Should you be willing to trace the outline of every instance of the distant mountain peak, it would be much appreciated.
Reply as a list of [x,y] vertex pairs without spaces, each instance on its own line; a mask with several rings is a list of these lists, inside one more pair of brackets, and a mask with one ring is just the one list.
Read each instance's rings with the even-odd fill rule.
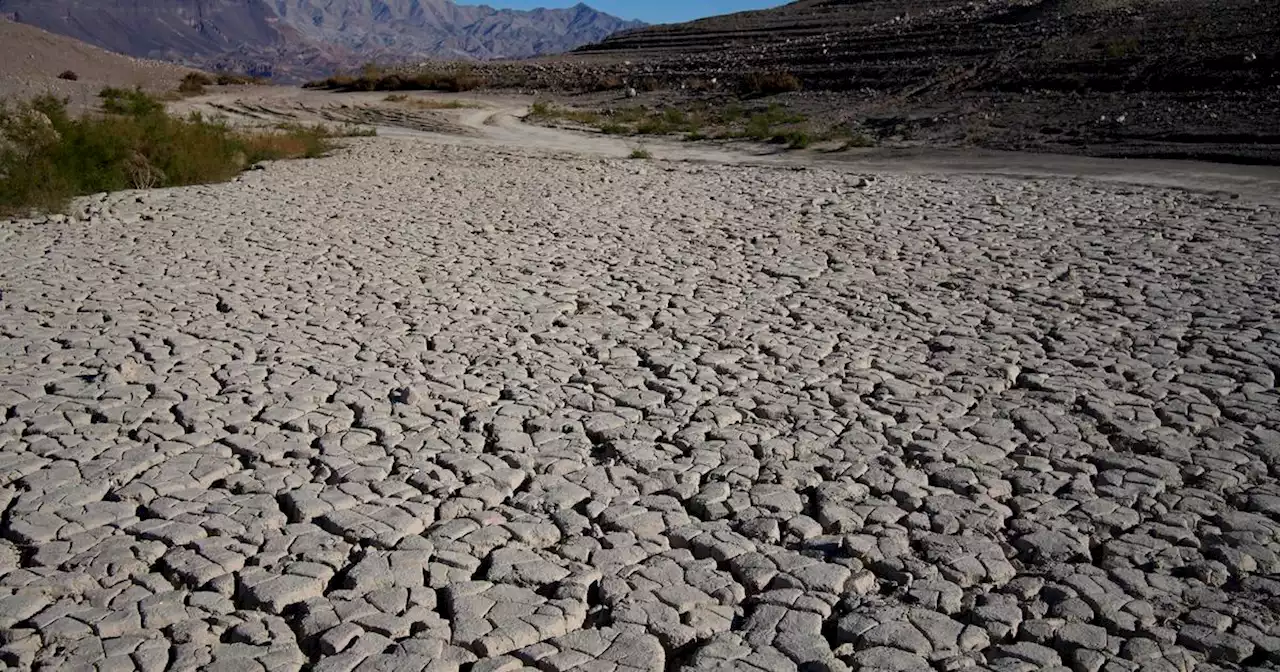
[[478,59],[527,57],[561,52],[602,40],[613,33],[643,26],[641,22],[624,20],[598,11],[581,2],[569,8],[528,10],[498,9],[484,5],[460,5],[450,0],[129,0],[0,0],[0,11],[26,23],[124,54],[177,61],[205,67],[231,67],[278,76],[308,77],[375,59],[386,60],[465,56]]

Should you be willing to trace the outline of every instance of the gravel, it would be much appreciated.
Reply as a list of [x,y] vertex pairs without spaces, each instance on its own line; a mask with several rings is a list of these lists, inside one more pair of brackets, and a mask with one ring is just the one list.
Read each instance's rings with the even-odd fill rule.
[[1062,180],[885,174],[577,158],[534,151],[450,146],[405,137],[360,139],[333,158],[271,165],[223,185],[86,197],[70,218],[0,222],[0,659],[5,665],[126,669],[730,670],[1161,670],[1273,668],[1280,653],[1280,270],[1280,216],[1264,203],[1175,190]]

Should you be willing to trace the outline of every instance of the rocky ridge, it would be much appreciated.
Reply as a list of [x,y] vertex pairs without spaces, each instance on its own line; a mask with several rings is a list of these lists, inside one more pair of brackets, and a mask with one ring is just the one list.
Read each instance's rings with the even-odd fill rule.
[[401,62],[428,57],[464,59],[514,58],[556,53],[603,39],[614,32],[644,25],[598,12],[583,4],[566,9],[500,10],[480,5],[459,5],[449,0],[395,0],[372,3],[355,0],[334,2],[270,0],[177,0],[147,0],[125,4],[95,0],[0,0],[0,14],[120,53],[183,62],[213,70],[226,69],[281,79],[331,74],[335,69],[352,68],[373,60]]
[[716,92],[707,82],[736,83],[745,73],[768,72],[794,74],[806,92],[792,97],[832,120],[862,125],[877,136],[932,145],[974,144],[1001,149],[1030,149],[1109,156],[1154,156],[1280,163],[1280,126],[1275,121],[1280,105],[1280,5],[1249,0],[1206,3],[1191,0],[802,0],[778,8],[629,31],[580,49],[582,67],[618,67],[619,63],[635,64],[635,82],[647,77],[662,87]]

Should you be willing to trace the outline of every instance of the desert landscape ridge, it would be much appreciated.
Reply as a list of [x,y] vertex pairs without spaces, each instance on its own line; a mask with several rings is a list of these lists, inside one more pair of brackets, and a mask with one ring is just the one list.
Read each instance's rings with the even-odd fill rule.
[[86,197],[66,216],[0,223],[0,531],[0,658],[14,667],[145,669],[793,670],[1261,669],[1277,654],[1280,415],[1274,378],[1280,369],[1280,236],[1274,207],[1259,198],[1076,179],[854,172],[834,166],[745,165],[610,157],[461,136],[407,133],[355,139],[330,158],[268,165],[226,184]]

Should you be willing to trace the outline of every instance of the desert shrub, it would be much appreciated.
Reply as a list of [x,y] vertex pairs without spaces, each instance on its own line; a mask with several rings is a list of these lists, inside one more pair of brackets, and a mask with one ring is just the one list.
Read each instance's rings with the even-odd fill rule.
[[873,137],[865,133],[860,132],[854,134],[846,140],[842,149],[859,148],[867,148],[874,147],[878,144]]
[[582,88],[586,92],[598,92],[622,89],[626,85],[622,78],[616,75],[599,75],[586,81]]
[[631,159],[651,159],[652,155],[650,151],[642,145],[632,150],[628,156]]
[[636,83],[635,87],[638,91],[647,92],[652,92],[657,90],[661,87],[661,83],[657,78],[650,76],[640,78]]
[[779,105],[770,105],[769,107],[751,114],[742,121],[741,129],[729,133],[729,137],[744,138],[760,141],[782,141],[778,138],[797,129],[778,128],[806,122],[805,116],[790,112],[785,108]]
[[637,133],[645,135],[664,135],[673,132],[673,127],[661,116],[652,116],[642,120],[636,125],[635,130]]
[[196,72],[191,72],[184,76],[178,87],[178,92],[188,95],[200,95],[205,93],[205,86],[214,85],[214,79],[204,73]]
[[346,126],[336,130],[323,129],[329,138],[336,137],[375,137],[378,135],[376,127]]
[[384,73],[366,66],[366,72],[358,77],[346,75],[337,75],[321,80],[316,80],[305,83],[302,87],[313,89],[323,89],[348,92],[433,90],[451,92],[462,92],[484,87],[487,83],[485,79],[475,74],[468,68],[461,69],[456,72],[425,71],[411,74],[391,73]]
[[262,161],[295,158],[318,158],[332,149],[331,139],[335,133],[321,126],[307,126],[299,124],[282,124],[276,127],[275,132],[263,131],[244,135],[243,140],[246,158],[250,164]]
[[601,123],[604,117],[599,113],[583,110],[578,110],[558,107],[543,101],[538,101],[531,106],[529,117],[540,120],[551,120],[555,119],[566,120],[588,125],[597,125]]
[[694,92],[704,92],[711,91],[716,89],[716,84],[711,80],[698,77],[685,80],[682,85],[682,88]]
[[457,92],[462,92],[469,91],[483,87],[485,83],[483,78],[473,73],[470,69],[465,68],[459,72],[443,78],[441,90]]
[[645,106],[634,106],[615,110],[609,115],[611,119],[619,123],[635,124],[640,122],[649,117],[651,113]]
[[389,94],[384,99],[385,102],[403,102],[407,100],[407,96],[404,94]]
[[257,85],[264,84],[265,80],[261,78],[248,75],[222,72],[215,75],[213,80],[218,86],[239,85]]
[[770,72],[768,73],[751,73],[744,77],[742,81],[743,93],[751,95],[773,95],[801,90],[802,84],[796,76],[787,72]]
[[774,139],[787,144],[790,149],[803,149],[808,147],[813,143],[815,139],[809,132],[802,130],[794,130],[782,134]]
[[461,109],[477,109],[482,106],[464,101],[445,101],[420,98],[410,98],[405,102],[414,107],[430,110]]
[[163,111],[163,103],[149,95],[140,88],[131,89],[123,89],[112,87],[106,87],[100,91],[99,96],[103,111],[112,114],[132,116],[143,116]]
[[742,134],[745,137],[757,140],[765,140],[773,137],[773,124],[764,115],[754,115],[746,124]]
[[74,196],[132,188],[166,187],[228,180],[256,161],[320,156],[330,148],[334,132],[318,127],[289,127],[251,132],[235,131],[224,124],[195,115],[180,119],[165,113],[162,105],[141,91],[103,90],[103,105],[109,114],[70,117],[64,100],[46,96],[16,106],[0,105],[0,213],[17,213],[32,209],[59,210]]
[[65,70],[57,76],[60,79],[71,81],[78,81],[79,78],[77,73],[71,70]]
[[354,84],[356,78],[346,75],[335,75],[325,79],[309,81],[303,84],[303,88],[314,89],[345,90]]

